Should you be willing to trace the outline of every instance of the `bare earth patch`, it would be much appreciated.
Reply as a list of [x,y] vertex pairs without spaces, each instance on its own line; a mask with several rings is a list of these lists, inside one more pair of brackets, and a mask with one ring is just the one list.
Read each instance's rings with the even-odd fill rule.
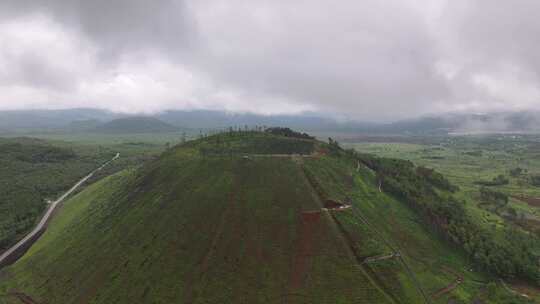
[[316,232],[318,229],[321,215],[320,211],[308,211],[301,213],[300,226],[297,235],[295,257],[294,255],[289,281],[289,287],[292,292],[302,287],[306,275],[308,271],[310,258],[313,254]]

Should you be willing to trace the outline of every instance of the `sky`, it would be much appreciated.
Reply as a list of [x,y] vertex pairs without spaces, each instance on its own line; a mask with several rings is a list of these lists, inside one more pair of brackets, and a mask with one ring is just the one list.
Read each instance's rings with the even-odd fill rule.
[[285,0],[113,0],[1,0],[0,5],[0,109],[22,109],[92,107],[127,113],[153,113],[169,109],[207,109],[268,114],[318,112],[362,120],[394,120],[435,113],[540,110],[540,0],[428,0],[365,0],[361,1]]

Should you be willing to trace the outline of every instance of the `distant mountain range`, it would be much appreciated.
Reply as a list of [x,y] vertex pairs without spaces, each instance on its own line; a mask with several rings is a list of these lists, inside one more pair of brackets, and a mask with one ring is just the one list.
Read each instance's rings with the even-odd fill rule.
[[425,117],[401,121],[376,127],[376,131],[384,133],[404,134],[469,134],[492,133],[540,133],[540,113],[536,112],[499,112],[501,113],[477,114],[446,114],[438,116]]
[[96,109],[82,108],[80,109],[52,110],[27,110],[5,111],[0,111],[0,131],[7,132],[19,131],[26,132],[36,131],[43,132],[52,131],[60,129],[67,130],[71,128],[80,128],[77,123],[82,122],[94,121],[100,123],[114,119],[121,115],[112,112]]
[[137,133],[159,133],[174,132],[179,130],[179,128],[153,117],[143,116],[136,116],[134,117],[128,117],[118,118],[97,126],[94,128],[88,130],[98,133],[114,134]]
[[540,112],[506,112],[483,114],[448,114],[429,116],[389,123],[367,123],[349,120],[343,121],[315,113],[292,115],[262,115],[247,113],[232,113],[206,110],[184,111],[177,110],[164,112],[150,116],[132,116],[95,109],[69,109],[67,110],[40,110],[0,111],[0,132],[6,133],[19,132],[86,132],[109,133],[136,133],[169,132],[181,129],[222,129],[230,127],[261,126],[284,126],[303,131],[322,132],[409,135],[431,135],[485,133],[503,133],[507,132],[526,133],[540,133]]

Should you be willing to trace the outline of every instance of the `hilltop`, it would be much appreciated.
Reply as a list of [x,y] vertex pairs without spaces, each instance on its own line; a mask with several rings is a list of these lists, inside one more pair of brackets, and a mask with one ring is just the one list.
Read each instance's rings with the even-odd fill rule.
[[[486,303],[506,303],[511,296],[499,288],[485,285],[496,278],[471,262],[461,251],[445,239],[446,231],[437,230],[437,220],[444,221],[443,213],[456,206],[451,198],[452,188],[443,177],[431,171],[419,170],[399,161],[381,159],[342,150],[336,142],[322,143],[308,136],[285,129],[273,129],[268,132],[245,132],[231,131],[187,142],[169,149],[158,158],[137,169],[125,170],[95,183],[68,201],[39,241],[14,265],[0,272],[0,290],[6,303],[149,303],[435,303],[482,301]],[[407,191],[398,193],[408,187],[416,187],[415,195],[425,199],[421,208],[412,208]]]
[[103,124],[96,127],[91,131],[99,133],[114,134],[145,133],[154,133],[173,132],[178,131],[178,128],[153,117],[141,116],[135,116],[133,117],[127,117],[115,119]]

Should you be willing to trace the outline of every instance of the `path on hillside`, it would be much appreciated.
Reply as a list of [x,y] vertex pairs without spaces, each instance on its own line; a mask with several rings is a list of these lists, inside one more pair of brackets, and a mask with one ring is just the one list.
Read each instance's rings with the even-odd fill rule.
[[2,295],[2,297],[15,298],[24,304],[39,304],[29,296],[27,294],[20,292],[13,292],[5,295]]
[[365,258],[363,262],[361,263],[365,264],[368,263],[372,263],[385,260],[392,259],[400,256],[400,254],[399,252],[395,252],[387,255],[379,255]]
[[403,266],[408,276],[411,280],[424,299],[425,302],[429,304],[431,301],[417,279],[414,273],[410,268],[403,258],[401,252],[390,243],[377,228],[376,228],[365,218],[363,216],[356,208],[352,208],[353,216],[356,216],[360,221],[364,223],[368,229],[372,230],[372,231],[381,242],[391,249],[391,251],[395,253],[395,257],[397,257]]
[[435,292],[432,296],[435,300],[436,299],[445,294],[452,291],[453,290],[459,286],[463,281],[463,279],[461,278],[457,278],[449,285]]
[[35,242],[44,231],[48,222],[57,206],[65,199],[77,189],[85,182],[89,179],[97,172],[103,169],[107,165],[121,156],[118,152],[113,158],[102,165],[83,178],[79,181],[59,198],[55,201],[50,204],[47,210],[36,227],[22,239],[10,248],[0,255],[0,268],[4,267],[15,262],[19,257],[16,257],[16,255],[20,249],[26,248],[34,242]]
[[[387,246],[393,253],[393,257],[397,258],[403,266],[408,276],[424,299],[425,303],[431,304],[432,302],[422,287],[416,276],[404,259],[401,253],[398,248],[397,248],[386,239],[383,234],[366,219],[357,208],[355,208],[350,204],[350,210],[352,211],[352,215],[361,221],[367,228],[373,232],[377,239]],[[331,216],[336,224],[340,226],[339,222],[331,212]],[[311,185],[312,181],[304,174],[305,177]],[[359,260],[359,264],[362,265],[363,261]],[[354,251],[354,245],[352,248],[354,254],[357,254]],[[359,164],[357,164],[357,169],[359,169]]]
[[530,296],[526,294],[522,293],[519,292],[514,290],[508,286],[502,278],[501,277],[500,281],[503,287],[509,292],[515,295],[517,295],[525,298],[530,299]]
[[267,157],[282,158],[292,158],[296,157],[305,158],[314,158],[318,156],[315,154],[247,154],[243,157],[250,158],[250,157],[257,158],[263,158]]
[[[356,263],[360,270],[365,274],[367,279],[371,282],[376,289],[392,303],[399,303],[399,300],[392,294],[386,292],[377,278],[370,275],[364,267],[362,258],[358,254],[354,246],[354,242],[351,236],[336,217],[333,211],[352,210],[350,205],[335,206],[328,208],[323,208],[325,199],[322,194],[317,191],[317,187],[313,184],[316,182],[309,178],[306,173],[303,165],[299,165],[302,170],[304,179],[312,188],[314,197],[321,202],[321,212],[327,213],[331,222],[342,236],[346,246],[349,250],[350,256]],[[345,206],[347,208],[339,208]]]
[[[398,258],[404,267],[408,275],[412,280],[414,284],[420,292],[424,298],[427,303],[431,303],[431,301],[428,297],[426,293],[421,286],[419,282],[413,272],[403,258],[399,251],[393,247],[375,227],[374,227],[364,218],[359,210],[357,210],[356,215],[366,226],[374,232],[377,237],[391,249],[394,253],[394,257]],[[446,270],[456,276],[456,279],[448,286],[444,287],[432,294],[432,298],[436,299],[440,296],[449,292],[450,292],[459,286],[465,280],[462,276],[454,272],[450,269]],[[374,170],[364,164],[365,169],[366,168],[376,174]],[[382,185],[379,180],[378,189],[382,193],[381,187]],[[358,172],[360,166],[360,162],[358,162],[356,168]],[[384,258],[391,257],[389,256]]]

